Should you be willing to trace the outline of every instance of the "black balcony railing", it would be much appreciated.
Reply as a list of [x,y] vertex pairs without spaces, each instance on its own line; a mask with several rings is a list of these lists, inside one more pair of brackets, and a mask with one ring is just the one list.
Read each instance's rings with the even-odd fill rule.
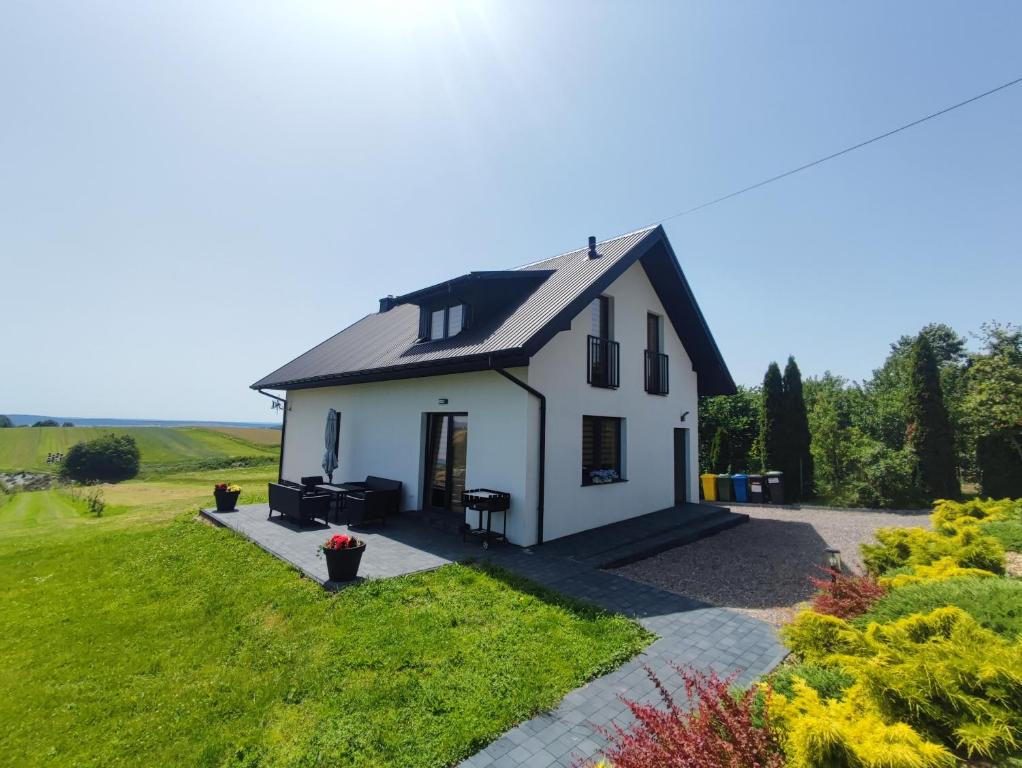
[[619,384],[619,344],[612,340],[589,335],[587,349],[587,382],[593,386],[607,388],[617,388]]
[[662,395],[668,394],[668,355],[646,349],[644,371],[645,391],[651,394]]

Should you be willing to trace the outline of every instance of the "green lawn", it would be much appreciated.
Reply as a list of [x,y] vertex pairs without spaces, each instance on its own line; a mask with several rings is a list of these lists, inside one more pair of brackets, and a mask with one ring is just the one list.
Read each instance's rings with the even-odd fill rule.
[[[514,723],[556,703],[565,692],[631,656],[650,640],[633,622],[563,600],[499,571],[460,565],[394,580],[374,581],[331,595],[235,534],[198,522],[186,511],[209,499],[210,483],[224,473],[199,473],[106,487],[106,496],[123,502],[104,518],[87,518],[58,491],[19,494],[0,503],[0,765],[107,766],[111,765],[272,766],[448,766],[477,750]],[[265,468],[236,478],[254,498],[265,493]]]
[[[143,468],[173,465],[179,466],[235,458],[272,462],[279,454],[279,430],[250,430],[253,434],[245,436],[206,428],[128,427],[29,427],[23,428],[0,429],[0,470],[30,470],[53,473],[58,467],[45,463],[46,456],[51,453],[66,452],[73,444],[109,433],[128,434],[135,438],[139,446]],[[270,441],[260,432],[273,432],[278,442]]]

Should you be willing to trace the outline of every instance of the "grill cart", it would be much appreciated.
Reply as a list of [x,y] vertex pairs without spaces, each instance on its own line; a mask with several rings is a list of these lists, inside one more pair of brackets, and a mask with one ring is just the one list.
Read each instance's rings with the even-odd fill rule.
[[[509,493],[482,488],[465,490],[462,497],[462,503],[466,509],[472,509],[478,511],[478,526],[474,528],[467,524],[463,529],[463,542],[471,535],[481,539],[483,548],[488,549],[491,542],[496,543],[506,543],[506,518],[511,498]],[[492,531],[492,515],[496,512],[501,513],[503,520],[502,533],[496,533]],[[486,512],[486,528],[483,527],[483,512]]]

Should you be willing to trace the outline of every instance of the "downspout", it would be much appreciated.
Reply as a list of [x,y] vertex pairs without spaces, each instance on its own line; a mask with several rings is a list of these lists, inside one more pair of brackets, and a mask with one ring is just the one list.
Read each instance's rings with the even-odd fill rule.
[[282,430],[280,445],[280,453],[278,467],[278,483],[284,479],[282,475],[284,452],[284,445],[286,433],[288,408],[287,400],[278,396],[270,394],[258,388],[257,392],[280,403],[283,411]]
[[496,372],[537,398],[539,402],[539,459],[537,519],[538,528],[537,543],[542,545],[544,538],[543,534],[544,528],[545,471],[545,443],[546,421],[546,397],[541,393],[505,370],[500,368],[494,368]]

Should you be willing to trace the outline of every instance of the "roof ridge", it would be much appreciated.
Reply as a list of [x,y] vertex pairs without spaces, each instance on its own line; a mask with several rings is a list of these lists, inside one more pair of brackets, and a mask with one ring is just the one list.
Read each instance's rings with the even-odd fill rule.
[[[574,249],[552,256],[535,261],[510,268],[512,270],[519,270],[573,254],[588,250],[588,245],[583,247]],[[602,241],[597,241],[597,246],[602,245],[633,236],[639,233],[647,233],[656,228],[660,224],[655,224],[639,228],[623,234],[612,237]]]

